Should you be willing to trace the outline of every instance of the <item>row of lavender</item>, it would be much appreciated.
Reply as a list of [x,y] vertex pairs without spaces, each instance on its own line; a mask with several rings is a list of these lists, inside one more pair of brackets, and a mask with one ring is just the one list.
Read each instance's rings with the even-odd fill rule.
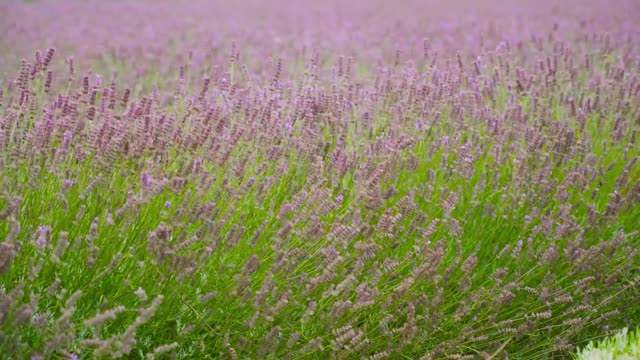
[[[572,8],[570,4],[500,4],[483,1],[469,8],[405,3],[389,9],[373,3],[311,4],[307,10],[286,2],[241,2],[238,9],[224,5],[127,2],[88,3],[64,1],[57,3],[0,5],[6,19],[0,25],[9,36],[0,40],[10,54],[1,59],[0,142],[4,196],[0,206],[0,352],[18,358],[159,356],[251,358],[507,358],[566,356],[577,345],[625,326],[636,326],[640,317],[639,292],[640,146],[635,138],[640,122],[639,32],[631,22],[640,9],[632,2],[620,2],[617,8],[595,1]],[[57,46],[34,51],[42,41]]]

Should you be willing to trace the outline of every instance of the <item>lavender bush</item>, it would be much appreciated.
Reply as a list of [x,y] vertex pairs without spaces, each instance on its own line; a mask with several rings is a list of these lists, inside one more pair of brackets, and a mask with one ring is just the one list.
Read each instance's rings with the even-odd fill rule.
[[635,1],[475,1],[397,1],[313,2],[241,0],[217,5],[204,1],[60,1],[32,3],[0,2],[0,181],[0,354],[7,359],[161,358],[296,359],[551,359],[571,357],[575,349],[624,328],[638,328],[640,318],[640,144],[636,139],[640,122],[640,5]]

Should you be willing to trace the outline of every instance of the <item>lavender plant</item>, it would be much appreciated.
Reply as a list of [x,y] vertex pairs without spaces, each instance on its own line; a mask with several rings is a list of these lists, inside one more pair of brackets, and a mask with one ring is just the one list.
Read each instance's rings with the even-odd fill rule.
[[9,358],[59,358],[400,359],[550,359],[570,357],[576,347],[638,325],[640,317],[640,146],[636,140],[640,122],[640,31],[635,24],[640,8],[634,1],[570,3],[481,1],[473,4],[401,1],[393,7],[373,1],[357,1],[351,4],[240,1],[233,6],[199,1],[179,4],[167,1],[76,2],[65,0],[32,4],[1,2],[0,82],[0,354]]

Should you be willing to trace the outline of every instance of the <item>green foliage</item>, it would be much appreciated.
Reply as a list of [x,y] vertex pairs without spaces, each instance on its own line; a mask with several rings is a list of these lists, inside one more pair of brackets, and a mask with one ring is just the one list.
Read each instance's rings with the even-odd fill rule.
[[579,360],[631,360],[640,358],[640,336],[638,332],[630,332],[625,327],[623,330],[598,342],[591,342],[585,347],[579,350],[576,357]]

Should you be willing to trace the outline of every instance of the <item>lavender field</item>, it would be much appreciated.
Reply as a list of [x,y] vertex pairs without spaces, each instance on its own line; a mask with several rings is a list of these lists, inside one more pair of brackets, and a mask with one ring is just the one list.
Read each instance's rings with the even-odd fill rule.
[[323,1],[269,0],[203,1],[22,1],[0,0],[0,359],[570,359],[590,342],[640,325],[640,92],[640,2],[635,0]]

